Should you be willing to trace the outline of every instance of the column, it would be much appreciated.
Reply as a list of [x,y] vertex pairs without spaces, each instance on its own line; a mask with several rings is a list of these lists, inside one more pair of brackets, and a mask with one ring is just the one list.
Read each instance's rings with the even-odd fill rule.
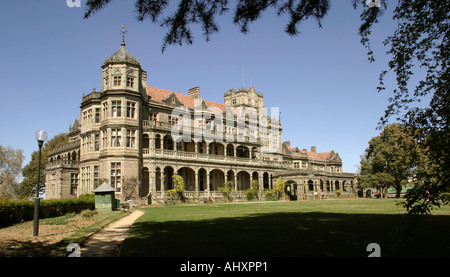
[[163,170],[161,173],[161,194],[162,198],[165,198],[166,183],[166,179],[167,177]]
[[237,177],[237,173],[234,173],[234,185],[236,192],[237,190],[237,180],[238,182]]
[[258,177],[259,189],[259,200],[261,200],[264,195],[263,179],[263,175],[262,174],[264,173],[258,173]]
[[198,195],[199,189],[199,182],[200,184],[199,179],[199,175],[197,171],[195,173],[195,189],[196,195]]
[[149,172],[149,192],[153,195],[157,194],[156,193],[156,172],[157,171],[153,170]]
[[206,190],[208,194],[209,197],[210,194],[210,172],[206,172]]

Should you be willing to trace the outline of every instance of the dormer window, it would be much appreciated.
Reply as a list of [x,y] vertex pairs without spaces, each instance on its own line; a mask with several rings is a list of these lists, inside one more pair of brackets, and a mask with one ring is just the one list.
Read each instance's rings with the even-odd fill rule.
[[132,77],[127,77],[127,87],[129,87],[133,88],[134,86],[134,78]]
[[121,84],[121,76],[114,76],[114,86],[120,86]]

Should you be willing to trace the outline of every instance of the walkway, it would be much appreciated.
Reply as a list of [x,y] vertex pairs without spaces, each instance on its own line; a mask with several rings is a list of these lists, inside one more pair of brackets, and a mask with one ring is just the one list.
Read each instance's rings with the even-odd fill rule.
[[126,237],[128,233],[129,229],[136,219],[140,217],[144,212],[137,210],[130,214],[112,223],[88,239],[86,243],[81,247],[81,257],[116,257],[120,248],[121,244]]

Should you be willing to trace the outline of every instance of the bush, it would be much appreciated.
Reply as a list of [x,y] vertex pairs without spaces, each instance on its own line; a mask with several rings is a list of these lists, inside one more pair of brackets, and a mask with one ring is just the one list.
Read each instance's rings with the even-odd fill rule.
[[[86,195],[76,199],[65,199],[43,200],[40,201],[39,217],[41,219],[61,216],[70,213],[77,213],[87,209],[94,209],[95,205],[95,201],[93,195]],[[33,220],[34,216],[34,201],[24,200],[20,201],[0,200],[0,228],[8,226],[25,221]]]
[[226,181],[223,186],[218,188],[218,190],[222,192],[223,195],[225,200],[229,202],[230,202],[233,200],[232,195],[235,189],[234,188],[234,183],[231,181]]
[[246,193],[247,199],[248,200],[250,201],[258,197],[259,190],[258,181],[256,180],[252,180],[251,183],[251,188],[247,189]]

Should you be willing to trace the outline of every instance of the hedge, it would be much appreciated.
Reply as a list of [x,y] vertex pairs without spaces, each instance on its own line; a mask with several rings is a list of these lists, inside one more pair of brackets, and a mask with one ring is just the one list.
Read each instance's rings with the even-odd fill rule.
[[[83,195],[76,199],[66,199],[40,200],[39,219],[61,216],[68,213],[78,213],[83,210],[95,208],[95,201],[93,195]],[[33,220],[34,216],[34,201],[24,200],[20,201],[0,200],[0,228],[5,227],[25,221]]]

